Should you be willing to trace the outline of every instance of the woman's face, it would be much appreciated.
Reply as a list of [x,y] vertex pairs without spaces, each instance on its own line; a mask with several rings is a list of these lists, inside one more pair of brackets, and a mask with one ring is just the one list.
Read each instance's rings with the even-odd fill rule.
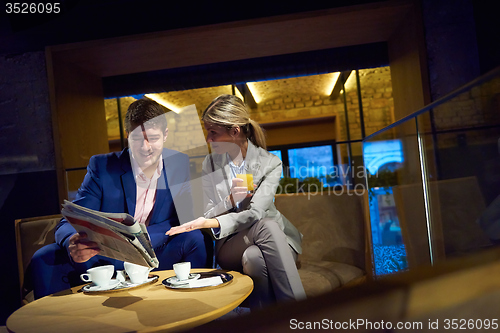
[[215,153],[220,154],[232,151],[239,148],[237,144],[234,136],[231,136],[230,131],[226,127],[207,122],[205,122],[204,126],[207,132],[207,137],[206,141],[211,145],[212,149]]

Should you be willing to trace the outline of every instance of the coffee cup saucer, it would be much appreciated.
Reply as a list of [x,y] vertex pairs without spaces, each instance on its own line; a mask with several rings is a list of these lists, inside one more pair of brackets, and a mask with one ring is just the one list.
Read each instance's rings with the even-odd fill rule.
[[189,273],[188,279],[183,280],[179,280],[176,275],[166,279],[166,282],[171,284],[172,285],[177,285],[186,284],[191,280],[195,280],[200,278],[201,276],[200,274],[196,273],[191,273],[190,275]]
[[86,285],[82,288],[84,292],[88,292],[101,291],[110,290],[116,287],[122,281],[120,281],[116,279],[111,279],[109,284],[105,286],[98,286],[92,283],[87,285]]
[[159,278],[158,275],[154,275],[152,276],[148,276],[148,278],[144,281],[140,283],[134,283],[129,279],[124,280],[126,281],[122,281],[122,286],[125,287],[132,287],[139,286],[141,285],[150,283],[155,281]]

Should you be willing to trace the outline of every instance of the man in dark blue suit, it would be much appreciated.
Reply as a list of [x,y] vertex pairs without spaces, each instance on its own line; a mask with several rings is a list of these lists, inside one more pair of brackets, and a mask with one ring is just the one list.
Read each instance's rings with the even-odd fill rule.
[[[98,211],[117,213],[126,212],[134,216],[135,220],[146,225],[157,257],[160,263],[159,270],[172,269],[172,265],[177,262],[188,261],[195,267],[205,267],[207,256],[204,239],[202,232],[181,234],[173,237],[164,234],[172,227],[193,219],[189,180],[189,160],[187,155],[162,147],[167,138],[168,131],[164,107],[149,99],[139,99],[129,106],[125,119],[125,127],[128,137],[129,147],[121,152],[93,156],[89,162],[86,175],[74,201],[78,204]],[[35,253],[31,262],[32,280],[35,299],[81,284],[79,276],[91,267],[109,264],[113,264],[116,269],[123,269],[123,262],[100,256],[98,246],[84,234],[78,233],[63,217],[56,229],[56,243],[44,247]]]

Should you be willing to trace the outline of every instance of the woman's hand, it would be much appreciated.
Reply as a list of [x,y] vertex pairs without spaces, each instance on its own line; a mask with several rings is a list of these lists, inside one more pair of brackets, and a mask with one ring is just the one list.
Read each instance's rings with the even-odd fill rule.
[[[241,187],[241,183],[244,183],[243,179],[236,178],[232,179],[231,195],[230,193],[232,200],[231,202],[234,208],[234,206],[242,201],[247,197],[251,196],[252,194],[248,192],[248,190],[246,186]],[[257,185],[253,184],[254,188],[257,187],[255,186]]]
[[217,228],[220,226],[218,220],[216,219],[205,219],[204,217],[200,217],[194,220],[172,228],[166,232],[166,235],[172,236],[173,235],[186,232],[192,231],[197,229],[210,228]]

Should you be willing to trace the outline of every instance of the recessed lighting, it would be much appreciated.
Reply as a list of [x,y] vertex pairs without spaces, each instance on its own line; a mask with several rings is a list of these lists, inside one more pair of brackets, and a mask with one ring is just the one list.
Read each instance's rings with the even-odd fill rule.
[[182,111],[178,108],[160,96],[156,94],[145,94],[144,96],[153,100],[167,108],[172,111],[178,114]]

